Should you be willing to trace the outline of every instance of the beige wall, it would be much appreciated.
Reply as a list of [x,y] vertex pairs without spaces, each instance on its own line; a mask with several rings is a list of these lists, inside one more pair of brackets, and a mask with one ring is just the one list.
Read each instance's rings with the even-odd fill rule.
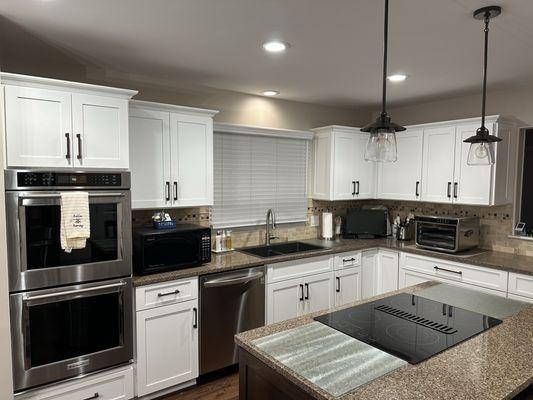
[[[388,110],[394,121],[405,125],[450,120],[464,118],[476,117],[480,116],[481,104],[481,97],[479,93],[475,95],[465,96],[436,101],[423,102],[413,105],[398,107],[393,107]],[[489,91],[487,98],[487,115],[500,115],[517,117],[528,125],[533,125],[533,87],[522,87],[510,89]]]

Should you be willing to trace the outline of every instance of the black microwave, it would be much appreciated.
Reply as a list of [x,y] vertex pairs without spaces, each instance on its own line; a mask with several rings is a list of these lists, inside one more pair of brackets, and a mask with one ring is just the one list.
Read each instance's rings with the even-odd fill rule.
[[140,275],[145,275],[193,267],[211,261],[211,229],[205,227],[189,224],[183,224],[174,229],[159,230],[155,229],[135,229],[133,232],[133,261],[135,274]]

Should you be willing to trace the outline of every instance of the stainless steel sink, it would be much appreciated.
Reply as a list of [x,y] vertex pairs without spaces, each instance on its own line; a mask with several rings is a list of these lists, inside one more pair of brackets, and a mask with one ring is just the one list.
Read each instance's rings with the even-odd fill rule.
[[309,244],[301,242],[286,242],[284,243],[278,243],[269,245],[265,245],[239,249],[239,251],[256,256],[263,258],[285,255],[296,253],[323,250],[328,248]]

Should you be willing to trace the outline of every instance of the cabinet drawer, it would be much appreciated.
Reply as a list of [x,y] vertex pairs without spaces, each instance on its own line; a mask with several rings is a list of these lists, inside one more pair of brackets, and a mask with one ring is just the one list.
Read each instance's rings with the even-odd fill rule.
[[509,285],[508,292],[515,295],[532,298],[533,300],[533,276],[524,275],[513,273],[509,273]]
[[334,269],[336,270],[353,267],[360,266],[361,264],[361,252],[359,251],[357,252],[352,252],[342,253],[335,256],[334,261]]
[[158,284],[143,286],[136,288],[136,310],[138,311],[164,305],[196,299],[198,296],[198,278],[186,279],[166,282]]
[[270,283],[277,282],[300,277],[331,271],[333,270],[333,256],[322,256],[320,257],[315,257],[301,260],[284,262],[268,265],[267,266],[267,282]]
[[408,255],[404,253],[401,258],[402,258],[401,264],[402,268],[420,272],[432,276],[442,278],[449,280],[506,292],[507,286],[508,273],[504,271],[446,261],[438,259],[414,255]]
[[134,398],[133,387],[133,366],[120,369],[91,377],[80,381],[73,381],[37,391],[31,394],[23,395],[16,398],[22,400],[83,400],[89,399],[108,400],[128,400]]

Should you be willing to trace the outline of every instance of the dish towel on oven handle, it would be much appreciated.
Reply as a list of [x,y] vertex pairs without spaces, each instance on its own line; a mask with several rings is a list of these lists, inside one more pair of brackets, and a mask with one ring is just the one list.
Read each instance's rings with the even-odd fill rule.
[[63,192],[60,194],[61,216],[61,226],[60,233],[61,247],[65,252],[69,253],[74,249],[81,249],[86,247],[86,241],[90,236],[90,220],[88,194],[87,192]]

